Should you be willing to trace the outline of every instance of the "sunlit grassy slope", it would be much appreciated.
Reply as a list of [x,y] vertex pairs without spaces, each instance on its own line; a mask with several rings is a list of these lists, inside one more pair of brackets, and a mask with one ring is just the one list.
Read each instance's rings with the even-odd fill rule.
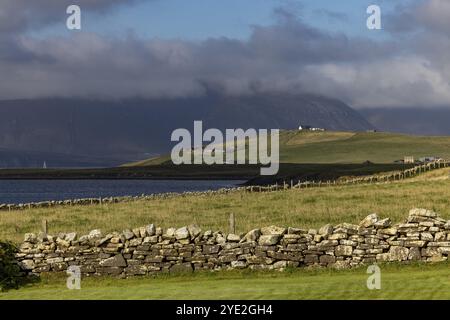
[[[317,132],[283,131],[280,135],[280,161],[286,163],[360,163],[368,160],[375,163],[392,163],[393,161],[402,159],[406,156],[413,156],[417,158],[428,156],[437,156],[445,158],[450,158],[450,137],[413,136],[401,134],[374,132]],[[146,166],[160,164],[171,160],[167,154],[163,156],[130,164],[128,166]]]

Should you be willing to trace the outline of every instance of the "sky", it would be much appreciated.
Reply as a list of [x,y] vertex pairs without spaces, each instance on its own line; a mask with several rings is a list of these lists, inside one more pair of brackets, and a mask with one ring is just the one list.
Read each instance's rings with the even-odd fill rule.
[[[0,83],[0,99],[38,98],[51,96],[114,99],[133,97],[180,97],[200,95],[213,89],[228,95],[256,94],[260,92],[313,93],[340,99],[356,108],[379,107],[450,107],[450,0],[310,0],[67,0],[56,1],[50,0],[3,0],[0,4],[0,73],[3,79]],[[78,4],[82,11],[82,30],[67,30],[65,22],[68,16],[65,11],[69,4]],[[372,4],[380,5],[382,15],[382,30],[370,30],[366,28],[367,7]]]
[[[294,14],[303,18],[309,24],[325,30],[344,32],[348,34],[374,37],[383,33],[370,33],[366,27],[366,8],[375,2],[370,0],[348,0],[344,1],[322,0],[311,1],[291,0],[208,0],[161,0],[157,1],[141,1],[132,6],[119,6],[105,15],[97,13],[87,12],[84,21],[83,27],[84,31],[107,35],[125,36],[131,31],[143,38],[150,38],[181,39],[197,41],[218,37],[226,37],[243,40],[248,39],[251,34],[252,26],[269,26],[276,23],[275,9],[282,7]],[[69,34],[63,23],[58,22],[29,33],[35,36],[40,37]],[[394,3],[407,3],[412,1],[389,1],[383,2],[386,12],[391,12],[395,7]]]

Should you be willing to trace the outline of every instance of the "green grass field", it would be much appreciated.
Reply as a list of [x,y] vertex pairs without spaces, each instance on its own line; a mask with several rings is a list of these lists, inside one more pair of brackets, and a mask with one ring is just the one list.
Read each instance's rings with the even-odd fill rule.
[[[402,159],[406,156],[412,156],[416,158],[428,156],[438,156],[444,158],[450,158],[450,137],[415,136],[402,134],[374,132],[321,132],[281,131],[280,136],[280,163],[306,163],[310,164],[337,163],[361,163],[368,160],[374,163],[390,163]],[[150,166],[170,162],[170,155],[162,156],[129,164],[125,166]]]
[[80,290],[68,290],[66,286],[66,278],[62,276],[46,276],[38,283],[4,293],[0,293],[0,299],[120,299],[185,299],[189,300],[202,299],[234,299],[238,300],[255,299],[410,299],[450,299],[450,275],[448,262],[439,264],[385,265],[380,265],[381,273],[381,290],[369,290],[366,283],[369,275],[365,267],[349,270],[339,270],[323,269],[307,270],[303,269],[289,270],[282,272],[224,271],[212,273],[199,273],[181,276],[167,275],[161,275],[153,278],[149,277],[142,277],[126,279],[108,278],[90,278],[82,279]]
[[[450,158],[450,137],[445,137],[413,136],[400,134],[386,133],[339,133],[327,132],[309,133],[287,132],[282,143],[281,153],[280,157],[282,162],[293,163],[360,163],[368,160],[375,163],[388,163],[402,159],[408,155],[416,158],[427,156],[439,156],[445,158]],[[334,139],[328,138],[329,135],[336,135]],[[304,142],[310,139],[314,137],[314,141],[308,142]]]

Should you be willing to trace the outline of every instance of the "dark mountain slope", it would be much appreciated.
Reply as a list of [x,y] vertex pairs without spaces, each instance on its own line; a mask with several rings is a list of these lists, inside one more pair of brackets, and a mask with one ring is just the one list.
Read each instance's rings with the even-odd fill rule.
[[[310,95],[258,95],[242,97],[228,97],[211,94],[203,97],[190,98],[145,100],[141,99],[131,99],[119,101],[105,101],[66,99],[51,99],[0,101],[0,148],[15,150],[14,161],[8,161],[7,150],[0,154],[0,163],[4,166],[35,166],[45,160],[50,163],[52,159],[37,158],[30,162],[24,155],[21,160],[20,152],[35,152],[51,154],[58,154],[58,166],[81,166],[116,165],[118,161],[127,162],[148,158],[152,155],[169,151],[173,145],[170,140],[170,133],[177,128],[193,129],[193,120],[204,120],[204,128],[273,128],[288,129],[297,128],[299,124],[307,124],[334,130],[364,130],[372,127],[362,116],[348,106],[338,100]],[[81,161],[73,161],[78,157]]]
[[414,108],[395,108],[391,109],[387,108],[365,109],[360,110],[360,113],[364,115],[368,120],[380,130],[390,132],[397,132],[410,134],[431,135],[450,135],[450,107],[442,108]]

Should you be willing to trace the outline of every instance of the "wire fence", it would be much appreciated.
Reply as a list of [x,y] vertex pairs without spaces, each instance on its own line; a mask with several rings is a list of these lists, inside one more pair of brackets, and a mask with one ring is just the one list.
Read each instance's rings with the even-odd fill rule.
[[366,184],[381,183],[383,182],[398,181],[418,176],[424,173],[439,169],[450,167],[450,161],[446,160],[440,160],[416,166],[412,168],[401,171],[395,171],[357,177],[353,177],[349,179],[341,179],[322,181],[304,181],[291,179],[290,181],[285,181],[281,184],[276,183],[276,184],[264,186],[249,186],[245,187],[245,191],[252,192],[268,192],[292,189],[302,189],[349,185]]

